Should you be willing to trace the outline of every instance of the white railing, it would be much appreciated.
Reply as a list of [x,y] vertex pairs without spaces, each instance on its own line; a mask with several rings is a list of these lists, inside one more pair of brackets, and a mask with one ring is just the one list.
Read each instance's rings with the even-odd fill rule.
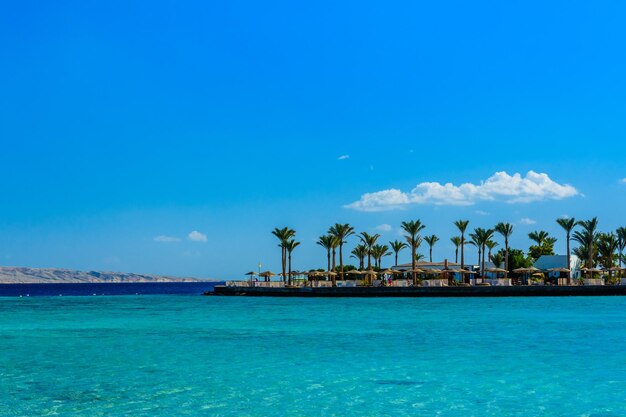
[[492,286],[512,286],[512,280],[510,279],[505,279],[501,278],[499,279],[486,279],[485,282],[490,284]]
[[422,286],[425,287],[441,287],[448,286],[448,280],[446,279],[433,279],[431,280],[423,280],[422,282]]

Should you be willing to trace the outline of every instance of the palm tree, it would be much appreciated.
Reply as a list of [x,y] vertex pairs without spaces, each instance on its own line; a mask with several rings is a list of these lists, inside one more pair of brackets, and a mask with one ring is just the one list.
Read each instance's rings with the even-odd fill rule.
[[549,237],[549,236],[548,232],[544,231],[535,231],[528,234],[528,237],[538,245],[536,246],[542,246],[546,241]]
[[281,247],[282,259],[282,272],[283,284],[286,280],[287,258],[287,251],[286,247],[288,240],[295,236],[295,231],[287,227],[281,228],[283,229],[275,228],[271,233],[278,238],[280,242],[278,246]]
[[323,235],[325,236],[320,236],[317,242],[317,244],[323,247],[327,252],[327,270],[330,271],[331,269],[331,251],[333,248],[333,240],[334,240],[333,236],[329,235]]
[[331,271],[336,273],[336,251],[339,245],[339,241],[336,236],[331,236],[332,238],[331,246],[332,252],[332,263],[331,267],[332,267]]
[[[475,234],[477,233],[470,233],[469,235],[470,239],[466,244],[475,246],[477,249],[477,264],[480,270],[481,260],[481,251],[482,247],[480,243],[480,238]],[[475,282],[477,282],[476,277],[477,279],[477,275],[475,278]]]
[[343,252],[342,254],[343,245],[348,237],[354,234],[354,228],[348,224],[340,224],[338,223],[330,228],[329,233],[333,235],[337,238],[338,242],[339,250],[340,274],[342,281],[344,277]]
[[[567,261],[567,269],[571,269],[571,247],[570,249],[571,238],[571,234],[573,230],[577,224],[576,220],[573,218],[560,218],[556,221],[563,229],[566,233],[566,239]],[[571,285],[571,270],[568,274],[568,285]]]
[[461,252],[461,269],[464,269],[465,263],[464,252],[464,248],[466,243],[465,238],[465,233],[469,224],[469,220],[459,220],[454,222],[454,224],[458,229],[460,232],[461,236],[461,242],[460,246]]
[[360,235],[360,238],[364,246],[367,248],[368,263],[367,267],[369,271],[371,268],[371,264],[372,250],[377,241],[381,236],[378,234],[371,235],[366,232],[362,232]]
[[455,236],[450,239],[452,243],[455,247],[455,263],[459,264],[458,263],[459,251],[459,248],[462,242],[461,241],[461,237],[459,236]]
[[596,216],[593,219],[585,221],[578,221],[577,225],[581,226],[583,230],[574,232],[573,239],[586,249],[587,259],[587,268],[593,268],[594,248],[596,244],[597,238],[597,231],[598,221]]
[[429,248],[429,262],[433,263],[432,253],[433,247],[439,239],[435,234],[428,236],[424,237],[424,241],[428,244]]
[[490,229],[476,228],[472,236],[473,242],[479,246],[479,258],[481,258],[481,254],[483,259],[479,259],[481,273],[481,277],[484,277],[486,248],[487,244],[492,238],[494,234],[494,230]]
[[[611,269],[614,265],[616,251],[618,250],[618,240],[617,236],[613,233],[599,233],[598,236],[598,240],[597,244],[598,248],[598,252],[602,266],[606,269]],[[610,277],[610,270],[609,275]]]
[[399,265],[398,264],[398,255],[401,250],[407,247],[406,243],[396,240],[392,242],[389,242],[390,246],[393,251],[395,255],[395,266]]
[[385,245],[381,245],[377,244],[372,247],[372,255],[374,258],[376,265],[376,267],[380,269],[381,268],[382,258],[391,255],[391,253],[389,250],[389,246]]
[[367,255],[368,251],[367,247],[365,245],[359,244],[351,251],[352,257],[353,257],[359,260],[359,269],[363,271],[364,265],[364,260]]
[[509,240],[513,232],[513,224],[500,222],[495,227],[495,231],[501,235],[504,239],[505,247],[505,256],[504,260],[506,273],[505,274],[505,279],[508,278],[509,268]]
[[[407,243],[411,248],[412,269],[415,270],[416,268],[416,262],[417,250],[420,245],[422,240],[419,234],[425,227],[420,220],[413,220],[415,221],[402,222],[401,226],[403,230],[408,234],[404,236],[407,242]],[[417,276],[415,272],[413,272],[413,285],[417,285]]]
[[298,242],[293,239],[290,240],[285,243],[285,247],[288,255],[288,277],[289,275],[288,285],[292,285],[292,254],[293,250],[300,245],[300,242]]
[[626,227],[619,227],[616,231],[617,238],[618,240],[619,262],[619,266],[621,269],[622,265],[623,257],[623,253],[626,248]]
[[488,254],[487,259],[492,262],[493,261],[492,254],[492,250],[496,248],[498,245],[498,243],[492,240],[490,240],[486,242],[486,246],[488,250]]
[[491,257],[491,260],[496,268],[500,268],[502,264],[503,260],[503,256],[501,252],[498,252]]

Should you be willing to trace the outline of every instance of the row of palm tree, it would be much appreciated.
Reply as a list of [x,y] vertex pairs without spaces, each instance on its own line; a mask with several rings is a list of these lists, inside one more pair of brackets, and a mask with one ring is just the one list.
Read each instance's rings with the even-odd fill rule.
[[[565,232],[567,251],[567,261],[570,266],[572,253],[585,260],[586,267],[592,269],[596,259],[606,268],[613,268],[617,259],[621,268],[626,247],[626,228],[620,228],[614,233],[598,233],[598,218],[585,221],[578,221],[573,218],[558,218],[557,223]],[[390,241],[388,245],[378,243],[381,235],[362,232],[357,235],[360,241],[351,252],[351,257],[358,259],[360,270],[365,268],[365,259],[367,259],[367,269],[380,268],[384,257],[395,254],[395,265],[398,265],[398,255],[403,249],[410,248],[413,282],[417,285],[416,263],[424,257],[417,252],[423,241],[429,246],[429,261],[433,262],[433,248],[440,238],[434,234],[422,237],[421,232],[427,227],[418,219],[401,223],[405,241]],[[455,263],[460,262],[461,269],[465,269],[465,245],[474,245],[477,249],[480,276],[484,276],[486,261],[504,261],[505,279],[510,271],[510,241],[514,228],[512,224],[502,222],[489,229],[479,227],[468,233],[469,221],[464,219],[453,222],[460,234],[450,239],[455,247]],[[337,223],[329,228],[326,234],[319,237],[317,244],[324,248],[327,254],[327,271],[338,271],[340,279],[344,279],[344,267],[343,248],[348,238],[356,234],[355,229],[348,224]],[[295,240],[295,230],[286,227],[281,229],[277,228],[272,232],[278,239],[282,252],[282,276],[291,286],[292,280],[291,260],[293,250],[301,244]],[[535,243],[528,251],[537,255],[550,254],[557,239],[550,236],[546,231],[538,230],[528,234],[529,239]],[[500,235],[504,245],[503,252],[493,255],[493,250],[500,245],[495,240],[495,234]],[[571,240],[578,243],[578,248],[571,250]],[[332,275],[333,285],[336,285],[336,276]],[[337,268],[336,259],[337,251],[339,256]]]
[[[288,274],[288,284],[288,285],[292,285],[292,253],[301,243],[294,240],[295,234],[296,234],[295,230],[285,227],[281,229],[275,228],[271,233],[278,238],[280,243],[278,245],[281,249],[282,258],[281,262],[282,268],[282,278],[284,284]],[[287,272],[287,265],[288,267],[288,273]]]

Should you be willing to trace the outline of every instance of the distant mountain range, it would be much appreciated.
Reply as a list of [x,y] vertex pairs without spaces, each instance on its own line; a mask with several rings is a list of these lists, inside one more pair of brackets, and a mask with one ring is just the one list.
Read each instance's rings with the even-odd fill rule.
[[17,284],[40,283],[126,283],[159,282],[189,282],[216,281],[208,279],[186,278],[166,276],[142,274],[111,272],[83,271],[64,269],[50,268],[4,267],[0,266],[0,284]]

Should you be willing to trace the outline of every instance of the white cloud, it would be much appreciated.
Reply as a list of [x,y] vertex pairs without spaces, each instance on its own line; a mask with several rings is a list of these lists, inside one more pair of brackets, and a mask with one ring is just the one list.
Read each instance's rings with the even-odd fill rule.
[[195,230],[191,232],[188,235],[189,240],[197,242],[207,242],[207,236],[204,234],[198,231]]
[[624,178],[619,181],[619,182],[623,184],[626,184],[626,178]]
[[490,214],[489,213],[485,211],[481,210],[476,210],[475,213],[482,216],[486,216]]
[[392,230],[392,226],[388,224],[382,224],[378,226],[377,225],[376,230],[379,231],[384,232],[388,232]]
[[338,156],[338,160],[345,160],[350,159],[350,155],[343,155],[339,157]]
[[153,240],[156,242],[165,243],[175,242],[179,242],[180,240],[180,238],[170,236],[162,235],[158,235],[160,236],[156,236]]
[[409,192],[393,189],[364,194],[361,199],[343,207],[357,210],[370,212],[403,209],[412,204],[467,206],[472,205],[479,201],[503,201],[509,203],[527,203],[549,199],[558,200],[580,195],[579,191],[571,185],[556,183],[547,174],[530,171],[523,177],[518,173],[511,175],[505,172],[498,172],[479,184],[465,183],[457,186],[451,183],[442,184],[438,182],[423,182]]
[[520,220],[520,223],[527,225],[533,225],[537,223],[535,220],[525,217]]

